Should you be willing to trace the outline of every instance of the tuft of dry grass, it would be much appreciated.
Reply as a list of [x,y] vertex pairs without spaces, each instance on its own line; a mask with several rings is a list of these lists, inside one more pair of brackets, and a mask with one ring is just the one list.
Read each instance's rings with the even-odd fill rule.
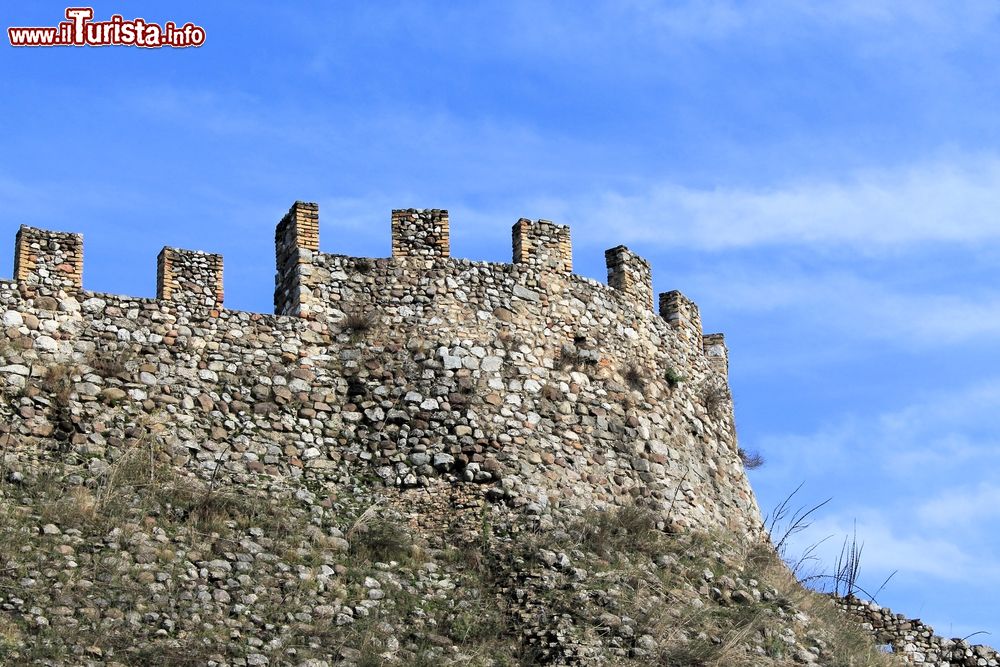
[[646,374],[637,364],[631,364],[625,368],[622,374],[625,383],[631,390],[641,392],[645,389],[646,383]]
[[732,397],[728,387],[723,382],[717,381],[706,381],[699,386],[698,396],[707,413],[714,418],[718,418],[722,417],[727,406]]
[[55,364],[48,367],[45,374],[40,383],[40,388],[48,393],[57,406],[64,407],[70,403],[73,387],[73,376],[79,373],[79,369],[74,366],[63,364]]
[[131,349],[117,350],[102,349],[93,351],[87,358],[85,363],[89,366],[98,374],[106,378],[123,378],[128,374],[127,364],[135,359],[135,354]]
[[407,561],[413,554],[414,542],[408,529],[400,523],[397,517],[387,516],[380,512],[377,504],[369,507],[354,521],[345,536],[350,546],[351,554],[370,562]]
[[344,315],[339,324],[342,331],[350,334],[352,340],[356,342],[369,332],[375,329],[381,320],[381,314],[374,308],[357,300],[346,305],[342,308]]
[[593,356],[582,353],[577,347],[563,344],[555,360],[555,365],[557,369],[565,371],[565,370],[578,371],[590,369],[597,365],[597,360]]
[[541,390],[541,396],[546,400],[553,402],[559,402],[566,399],[566,397],[562,390],[556,385],[551,383],[546,383]]
[[748,451],[740,447],[738,450],[738,454],[742,463],[747,470],[754,470],[759,468],[764,465],[765,460],[759,452],[755,451]]

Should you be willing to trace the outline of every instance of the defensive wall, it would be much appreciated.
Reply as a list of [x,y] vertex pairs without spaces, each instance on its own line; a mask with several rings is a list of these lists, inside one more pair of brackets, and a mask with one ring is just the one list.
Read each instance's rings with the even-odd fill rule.
[[157,257],[156,299],[90,292],[83,287],[83,237],[22,226],[17,235],[13,281],[0,281],[0,366],[9,447],[46,465],[55,460],[99,470],[108,466],[142,433],[154,433],[172,462],[216,483],[344,489],[363,481],[424,490],[447,484],[477,487],[490,498],[534,514],[636,503],[655,509],[671,527],[726,528],[742,533],[759,531],[761,517],[738,452],[727,379],[728,353],[722,334],[703,335],[698,307],[677,290],[654,297],[650,264],[622,245],[606,251],[607,285],[573,274],[569,228],[543,220],[520,219],[513,225],[511,264],[472,261],[450,257],[448,211],[436,209],[393,210],[391,257],[361,258],[320,252],[318,205],[297,201],[276,226],[275,315],[225,309],[222,256],[165,247]]

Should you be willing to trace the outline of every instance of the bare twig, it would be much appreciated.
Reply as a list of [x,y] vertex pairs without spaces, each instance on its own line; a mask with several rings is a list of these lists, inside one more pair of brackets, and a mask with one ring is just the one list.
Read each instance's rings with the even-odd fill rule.
[[[764,522],[767,527],[768,535],[779,556],[783,558],[789,539],[795,535],[807,529],[812,523],[806,520],[817,511],[832,500],[831,497],[807,509],[806,506],[801,506],[793,511],[791,505],[792,500],[805,483],[803,482],[794,490],[765,518]],[[787,522],[787,526],[783,528],[780,538],[776,540],[777,531]]]

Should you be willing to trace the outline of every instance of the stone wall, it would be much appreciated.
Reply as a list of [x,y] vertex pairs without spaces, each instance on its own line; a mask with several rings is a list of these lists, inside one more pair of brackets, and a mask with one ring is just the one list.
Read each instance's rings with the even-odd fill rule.
[[997,667],[1000,663],[1000,654],[990,647],[983,645],[971,645],[963,639],[946,639],[934,634],[933,628],[916,619],[908,619],[902,614],[897,614],[872,602],[852,597],[834,599],[839,607],[869,630],[877,643],[889,647],[893,653],[899,654],[907,664],[919,664],[934,667]]
[[77,290],[82,289],[82,274],[83,258],[82,237],[78,234],[49,232],[22,225],[17,233],[15,244],[14,278],[26,293],[48,294],[62,289]]
[[223,261],[221,255],[163,247],[157,258],[157,299],[180,302],[193,307],[217,310],[222,307],[224,297],[223,286]]
[[643,307],[652,310],[654,306],[651,268],[648,262],[634,253],[624,246],[618,246],[605,252],[606,261],[608,272],[608,285],[623,292],[632,298]]
[[547,220],[532,221],[521,217],[512,228],[513,263],[528,265],[540,271],[550,271],[560,273],[570,273],[572,269],[572,258],[569,226],[557,225]]
[[[140,299],[84,291],[60,272],[21,272],[17,282],[0,282],[0,311],[3,315],[2,379],[8,400],[6,426],[22,455],[100,467],[117,458],[135,423],[151,424],[166,442],[173,462],[218,483],[339,488],[364,480],[403,488],[430,488],[439,483],[470,484],[491,499],[539,516],[636,503],[655,509],[670,528],[728,529],[757,534],[760,514],[740,461],[730,403],[705,399],[708,389],[726,384],[725,369],[705,353],[696,306],[677,292],[660,302],[685,315],[667,320],[648,309],[645,295],[569,274],[568,229],[545,222],[546,235],[514,235],[515,264],[477,262],[447,257],[447,211],[393,211],[393,258],[370,259],[319,253],[317,206],[298,202],[280,222],[276,232],[276,316],[221,309],[221,257],[165,249],[176,288],[159,292],[161,299]],[[35,240],[38,267],[66,258],[60,234],[38,230],[21,231]],[[46,296],[18,289],[22,283],[45,286]],[[204,296],[218,294],[217,308],[205,308]],[[643,265],[631,260],[614,270],[631,271]],[[641,268],[636,280],[619,286],[648,283]],[[63,384],[56,388],[50,378],[55,367]]]
[[426,258],[447,257],[450,252],[450,244],[448,212],[440,209],[425,210],[421,209],[392,210],[391,223],[392,257],[396,259],[409,258]]

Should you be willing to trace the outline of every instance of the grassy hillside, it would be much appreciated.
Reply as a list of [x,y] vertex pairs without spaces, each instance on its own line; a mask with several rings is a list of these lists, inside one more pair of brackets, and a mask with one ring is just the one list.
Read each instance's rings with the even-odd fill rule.
[[552,664],[719,666],[813,664],[875,667],[894,664],[822,596],[801,588],[767,544],[742,544],[723,535],[664,533],[641,508],[549,519],[516,514],[464,485],[400,493],[372,483],[321,493],[304,486],[283,493],[218,488],[180,473],[149,434],[138,433],[113,465],[68,467],[6,455],[0,483],[0,660],[4,664],[93,665],[517,665]]

